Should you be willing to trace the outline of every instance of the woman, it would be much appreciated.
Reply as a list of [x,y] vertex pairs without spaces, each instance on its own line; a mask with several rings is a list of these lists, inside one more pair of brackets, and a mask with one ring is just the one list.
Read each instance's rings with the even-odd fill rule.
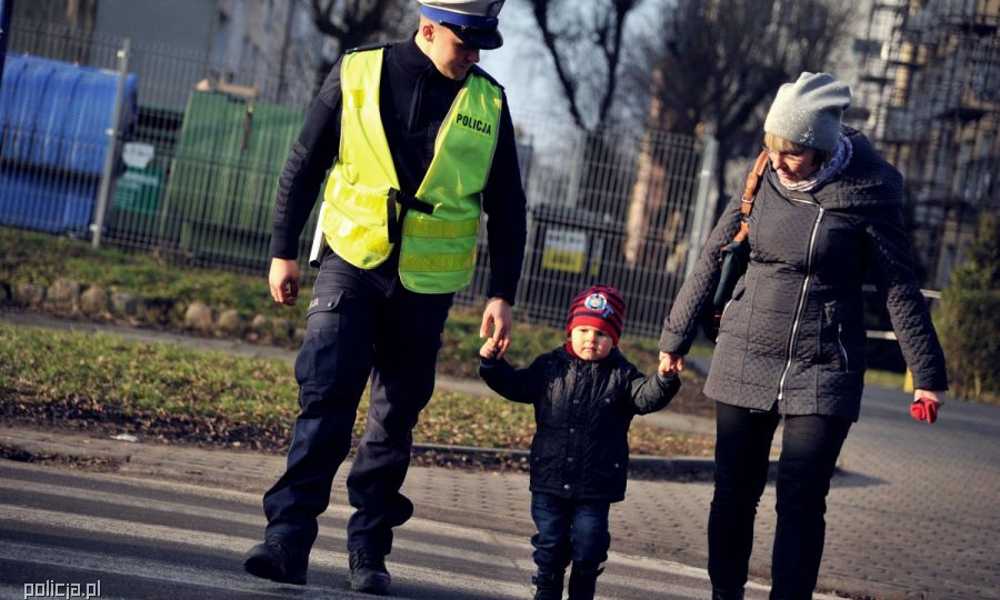
[[[916,280],[901,217],[903,189],[901,174],[878,155],[864,135],[841,126],[841,118],[850,101],[850,88],[827,74],[803,73],[796,82],[782,85],[769,111],[764,127],[769,166],[760,183],[749,219],[750,263],[724,312],[704,394],[717,401],[716,476],[709,521],[709,570],[715,599],[742,598],[751,550],[756,507],[766,481],[771,440],[780,418],[785,420],[777,483],[777,525],[772,558],[772,598],[809,598],[815,585],[824,543],[825,499],[839,452],[850,427],[859,415],[865,365],[862,284],[866,271],[872,271],[886,293],[888,309],[905,358],[914,375],[916,394],[935,413],[947,384],[943,355]],[[739,230],[740,212],[738,199],[730,203],[713,231],[696,268],[679,292],[660,337],[661,367],[679,371],[696,333],[697,318],[711,297],[719,277],[720,250]]]

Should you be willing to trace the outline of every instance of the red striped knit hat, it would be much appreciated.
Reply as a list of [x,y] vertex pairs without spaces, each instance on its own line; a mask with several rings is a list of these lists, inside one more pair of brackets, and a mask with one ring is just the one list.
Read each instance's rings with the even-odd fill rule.
[[567,335],[571,335],[572,330],[576,327],[585,326],[591,326],[608,334],[617,346],[623,329],[625,313],[625,303],[620,293],[613,287],[602,285],[596,285],[585,290],[575,297],[571,303],[567,319],[566,330]]

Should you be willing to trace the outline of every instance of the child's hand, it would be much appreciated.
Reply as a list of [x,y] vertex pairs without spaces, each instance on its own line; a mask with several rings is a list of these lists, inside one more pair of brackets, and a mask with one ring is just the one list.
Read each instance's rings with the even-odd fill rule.
[[499,349],[497,341],[492,338],[486,338],[478,354],[483,358],[492,359],[496,357]]
[[661,376],[665,377],[669,375],[678,373],[684,369],[684,356],[670,353],[660,352],[659,355],[660,362],[658,366],[658,372]]

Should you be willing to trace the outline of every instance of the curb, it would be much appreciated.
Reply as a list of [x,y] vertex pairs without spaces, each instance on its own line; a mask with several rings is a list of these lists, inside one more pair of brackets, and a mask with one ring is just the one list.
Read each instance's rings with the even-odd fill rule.
[[[691,457],[685,456],[672,458],[646,455],[632,455],[629,460],[629,479],[647,480],[694,481],[710,481],[714,472],[714,460],[710,458]],[[413,448],[414,456],[434,456],[438,458],[453,456],[457,458],[476,458],[478,463],[486,465],[512,465],[521,466],[526,472],[530,454],[528,450],[520,449],[488,448],[438,444],[420,444],[414,443]]]

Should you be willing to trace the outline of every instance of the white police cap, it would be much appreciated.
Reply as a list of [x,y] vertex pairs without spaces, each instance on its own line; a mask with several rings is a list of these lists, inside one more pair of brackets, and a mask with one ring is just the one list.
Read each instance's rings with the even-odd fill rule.
[[503,39],[498,29],[498,16],[505,0],[419,0],[422,15],[435,22],[443,24],[456,33],[463,42],[482,49],[498,49],[503,43]]

